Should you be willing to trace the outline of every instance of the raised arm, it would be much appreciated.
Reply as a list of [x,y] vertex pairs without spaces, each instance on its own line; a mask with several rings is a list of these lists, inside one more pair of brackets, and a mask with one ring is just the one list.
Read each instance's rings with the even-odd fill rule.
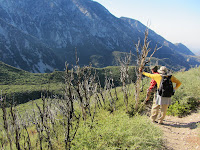
[[142,73],[142,74],[155,80],[155,78],[156,78],[160,75],[156,74],[152,74],[145,72]]

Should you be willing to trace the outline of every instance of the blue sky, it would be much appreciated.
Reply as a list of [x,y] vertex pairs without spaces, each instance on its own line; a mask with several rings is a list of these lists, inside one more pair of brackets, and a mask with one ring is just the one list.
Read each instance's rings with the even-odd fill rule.
[[115,17],[121,17],[121,16],[130,18],[135,19],[141,22],[145,25],[147,25],[158,34],[162,36],[167,40],[173,43],[182,43],[187,46],[190,50],[195,51],[200,51],[200,0],[94,0],[101,4],[112,13]]

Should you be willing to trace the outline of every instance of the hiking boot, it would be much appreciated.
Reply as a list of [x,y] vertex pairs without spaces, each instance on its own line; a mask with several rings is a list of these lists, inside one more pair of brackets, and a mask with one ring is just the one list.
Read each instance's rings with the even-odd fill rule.
[[162,125],[165,124],[161,121],[159,121],[158,124]]

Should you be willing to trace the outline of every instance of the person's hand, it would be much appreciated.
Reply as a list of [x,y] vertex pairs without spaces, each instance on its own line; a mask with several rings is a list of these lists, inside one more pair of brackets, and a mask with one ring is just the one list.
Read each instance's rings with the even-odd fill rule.
[[143,68],[139,68],[139,72],[142,72]]

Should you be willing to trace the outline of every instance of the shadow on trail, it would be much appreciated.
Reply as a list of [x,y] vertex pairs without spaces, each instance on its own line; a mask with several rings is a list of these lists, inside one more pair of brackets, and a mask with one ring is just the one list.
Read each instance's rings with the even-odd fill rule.
[[197,125],[200,124],[200,121],[196,122],[184,123],[180,123],[171,121],[167,121],[167,123],[164,123],[163,126],[169,126],[177,128],[186,128],[195,129],[199,126]]

